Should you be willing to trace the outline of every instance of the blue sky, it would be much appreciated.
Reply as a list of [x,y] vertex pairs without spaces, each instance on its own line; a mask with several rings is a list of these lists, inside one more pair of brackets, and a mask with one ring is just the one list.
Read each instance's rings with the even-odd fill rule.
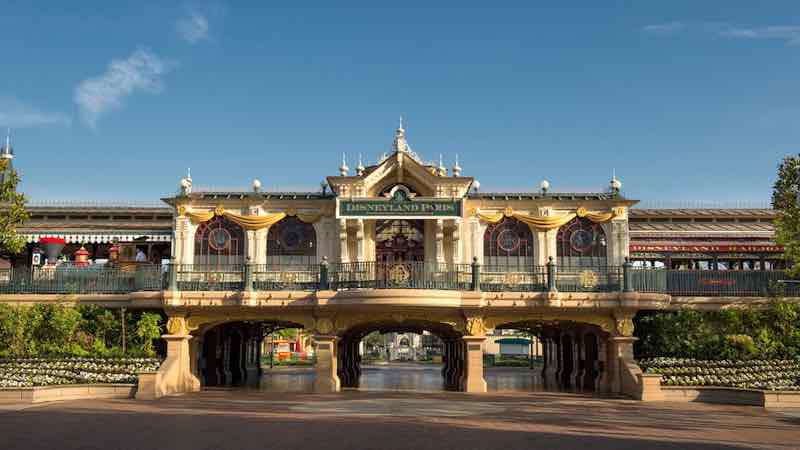
[[411,146],[427,160],[443,155],[449,167],[458,153],[465,175],[477,177],[484,191],[534,190],[545,177],[556,191],[604,190],[614,168],[627,196],[665,205],[697,201],[751,204],[768,201],[776,167],[783,155],[800,152],[800,1],[557,2],[559,7],[536,2],[394,2],[329,2],[299,6],[296,2],[149,2],[31,2],[6,0],[0,6],[0,127],[10,126],[24,191],[34,200],[153,200],[174,190],[189,166],[196,186],[228,188],[245,187],[258,177],[267,189],[314,190],[325,176],[335,174],[344,151],[352,168],[360,152],[369,163],[389,149],[399,114],[403,116]]

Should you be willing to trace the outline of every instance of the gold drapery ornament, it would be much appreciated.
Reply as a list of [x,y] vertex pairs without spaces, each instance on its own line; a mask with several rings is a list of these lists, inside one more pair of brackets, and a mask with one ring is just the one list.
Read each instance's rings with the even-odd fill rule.
[[189,218],[193,223],[197,224],[206,222],[212,219],[216,216],[222,216],[232,221],[246,230],[256,230],[268,228],[283,219],[288,215],[295,216],[300,220],[307,223],[315,223],[321,218],[321,214],[317,213],[299,213],[295,210],[290,208],[288,212],[282,212],[264,215],[242,215],[227,211],[220,205],[212,211],[197,212],[189,211],[183,206],[178,207],[178,214]]
[[479,219],[489,223],[498,223],[506,217],[512,217],[528,225],[534,231],[547,231],[559,228],[572,220],[576,217],[584,217],[595,223],[603,223],[612,219],[617,216],[613,211],[608,213],[591,213],[584,207],[579,207],[575,213],[569,213],[558,216],[535,216],[513,211],[512,207],[506,207],[502,212],[494,213],[485,213],[478,211],[476,214]]

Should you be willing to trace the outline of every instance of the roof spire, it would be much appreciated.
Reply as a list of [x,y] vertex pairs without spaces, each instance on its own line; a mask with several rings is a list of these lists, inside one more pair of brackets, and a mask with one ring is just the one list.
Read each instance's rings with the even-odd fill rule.
[[10,135],[11,133],[10,128],[7,129],[7,134],[5,144],[6,145],[0,146],[0,159],[13,159],[13,149],[11,145]]
[[345,153],[343,151],[342,156],[342,164],[339,169],[341,177],[342,176],[347,176],[349,171],[349,167],[347,166]]
[[362,155],[363,154],[359,153],[358,158],[358,165],[356,169],[357,173],[360,176],[364,174],[365,168],[362,162]]
[[400,118],[399,126],[396,130],[395,135],[393,146],[395,151],[402,152],[408,152],[408,145],[405,136],[405,131],[403,127],[402,120],[402,115]]
[[403,119],[401,114],[399,117],[399,129],[403,130]]
[[459,177],[461,173],[462,168],[459,164],[459,156],[457,153],[455,156],[455,163],[452,168],[452,175],[456,177]]

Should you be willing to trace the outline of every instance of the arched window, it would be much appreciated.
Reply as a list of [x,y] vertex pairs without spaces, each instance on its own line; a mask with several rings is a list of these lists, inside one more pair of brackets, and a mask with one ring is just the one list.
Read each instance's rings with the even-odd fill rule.
[[424,222],[420,220],[389,219],[376,221],[375,242],[376,261],[384,263],[420,261],[424,261]]
[[601,225],[592,222],[588,219],[577,217],[560,228],[557,235],[557,248],[558,266],[565,266],[582,267],[589,266],[604,266],[608,263],[606,259],[607,241],[606,236]]
[[533,237],[530,227],[516,219],[508,217],[497,223],[489,225],[484,234],[484,265],[495,266],[528,270],[535,265],[535,259],[533,243]]
[[316,263],[316,254],[317,250],[316,235],[313,225],[302,221],[296,217],[288,216],[270,227],[267,238],[267,265],[310,265]]
[[244,264],[244,231],[240,226],[221,216],[216,216],[211,220],[200,225],[195,234],[195,241],[194,264],[217,266],[240,264]]

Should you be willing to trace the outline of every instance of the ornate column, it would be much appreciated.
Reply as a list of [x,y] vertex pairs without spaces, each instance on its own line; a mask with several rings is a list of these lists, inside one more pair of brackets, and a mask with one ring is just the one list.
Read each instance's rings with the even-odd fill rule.
[[200,391],[200,380],[192,373],[191,354],[189,342],[193,337],[189,334],[186,318],[174,316],[169,318],[167,325],[168,334],[162,336],[167,342],[167,356],[157,372],[139,374],[139,383],[136,396],[137,399],[155,399],[163,396]]
[[473,257],[477,257],[480,264],[483,264],[483,236],[487,226],[484,222],[483,225],[477,217],[471,217],[469,220],[469,226],[470,252],[465,259],[466,262],[472,261]]
[[452,243],[453,247],[452,252],[452,263],[457,264],[465,263],[465,261],[462,257],[463,253],[463,242],[461,238],[463,228],[461,219],[454,219],[454,229],[452,233]]
[[176,216],[174,222],[174,229],[172,250],[172,254],[175,264],[192,264],[194,253],[194,236],[197,226],[191,223],[188,217]]
[[339,253],[340,263],[346,263],[350,262],[348,247],[347,219],[339,219],[338,223],[339,245],[340,246]]
[[356,253],[357,251],[356,260],[358,262],[363,262],[365,259],[365,240],[364,219],[357,219],[356,244]]
[[315,370],[317,375],[314,382],[314,391],[318,393],[340,392],[341,386],[337,371],[337,348],[339,337],[332,335],[315,335],[314,337],[316,348],[316,353],[317,361]]
[[483,354],[482,345],[485,340],[485,336],[463,336],[464,346],[464,363],[465,361],[463,389],[465,392],[476,393],[483,393],[487,392],[487,385],[483,375]]
[[442,219],[436,219],[435,224],[435,259],[436,263],[445,263],[444,242],[444,227]]

